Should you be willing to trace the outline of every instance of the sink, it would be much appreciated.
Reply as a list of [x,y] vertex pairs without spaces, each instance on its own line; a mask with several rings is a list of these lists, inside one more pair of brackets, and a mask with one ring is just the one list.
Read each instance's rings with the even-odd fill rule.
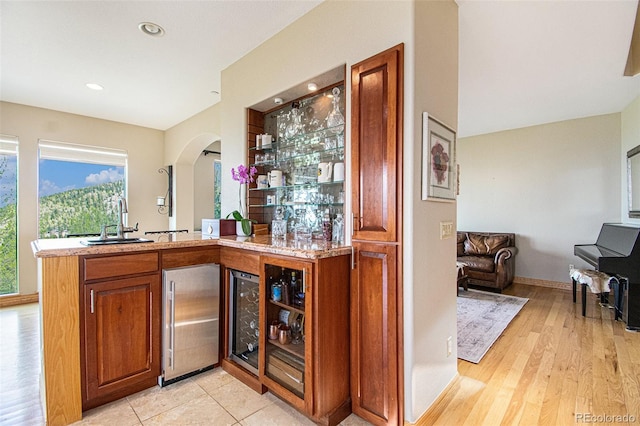
[[80,243],[87,246],[104,245],[126,244],[141,243],[146,243],[153,242],[153,240],[142,238],[108,238],[106,239],[96,239],[86,240],[80,241]]

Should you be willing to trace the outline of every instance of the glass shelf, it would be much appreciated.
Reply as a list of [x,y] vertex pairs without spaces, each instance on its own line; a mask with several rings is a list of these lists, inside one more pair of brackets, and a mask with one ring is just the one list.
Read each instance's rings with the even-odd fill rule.
[[[319,150],[314,150],[311,152],[303,153],[299,153],[295,155],[291,155],[284,157],[280,156],[274,160],[262,161],[250,164],[250,166],[272,166],[274,167],[282,163],[289,163],[296,160],[305,160],[316,156],[319,158],[323,156],[328,156],[333,155],[344,156],[344,146],[332,148]],[[340,159],[336,159],[335,162],[340,162],[344,161],[344,158]],[[279,153],[282,150],[278,150]]]
[[249,188],[250,191],[257,191],[264,192],[262,191],[283,190],[288,190],[305,189],[317,187],[327,186],[342,185],[345,181],[333,181],[331,182],[313,182],[297,184],[282,186],[263,188]]
[[301,206],[300,207],[310,206],[327,207],[342,207],[344,203],[328,203],[320,202],[322,203],[306,202],[294,202],[290,203],[268,204],[252,204],[248,207],[259,208],[289,207]]
[[[287,148],[296,148],[302,145],[314,145],[313,141],[320,138],[343,136],[344,134],[344,125],[340,125],[338,126],[326,128],[311,132],[305,133],[301,133],[289,138],[282,138],[277,141],[272,141],[271,145],[267,148],[260,148],[250,147],[248,151],[268,151],[279,150]],[[315,145],[320,145],[319,141]]]

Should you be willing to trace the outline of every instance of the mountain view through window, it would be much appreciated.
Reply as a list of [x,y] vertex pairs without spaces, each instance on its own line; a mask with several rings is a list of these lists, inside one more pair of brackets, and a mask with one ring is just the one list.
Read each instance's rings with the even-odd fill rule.
[[39,167],[39,230],[40,238],[57,238],[76,235],[99,234],[103,225],[117,224],[117,209],[118,199],[125,196],[125,167],[106,164],[95,164],[72,161],[48,160],[41,160]]
[[17,270],[17,154],[9,152],[4,152],[0,148],[0,295],[18,293]]

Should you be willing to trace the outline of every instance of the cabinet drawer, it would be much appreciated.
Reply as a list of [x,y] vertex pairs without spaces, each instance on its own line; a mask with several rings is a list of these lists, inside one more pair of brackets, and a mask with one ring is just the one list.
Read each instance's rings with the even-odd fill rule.
[[158,252],[143,252],[145,253],[94,257],[87,257],[83,258],[84,281],[87,281],[131,275],[158,272],[159,270],[159,256]]
[[260,258],[259,253],[247,250],[226,247],[222,247],[220,256],[222,264],[227,268],[239,270],[248,273],[258,275],[260,274]]
[[220,263],[220,247],[215,247],[213,248],[187,249],[179,249],[163,251],[161,255],[162,259],[162,268],[167,269],[188,266],[210,263]]
[[304,364],[299,362],[293,361],[291,357],[282,352],[274,351],[268,357],[266,372],[271,378],[296,394],[299,398],[304,398]]

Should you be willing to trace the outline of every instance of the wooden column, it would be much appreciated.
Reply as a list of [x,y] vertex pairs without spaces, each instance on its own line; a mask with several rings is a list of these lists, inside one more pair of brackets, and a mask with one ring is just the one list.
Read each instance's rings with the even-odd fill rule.
[[79,270],[78,259],[75,255],[66,257],[39,258],[38,264],[41,283],[41,340],[42,350],[41,389],[44,412],[48,426],[66,425],[82,419],[80,356],[79,295]]

